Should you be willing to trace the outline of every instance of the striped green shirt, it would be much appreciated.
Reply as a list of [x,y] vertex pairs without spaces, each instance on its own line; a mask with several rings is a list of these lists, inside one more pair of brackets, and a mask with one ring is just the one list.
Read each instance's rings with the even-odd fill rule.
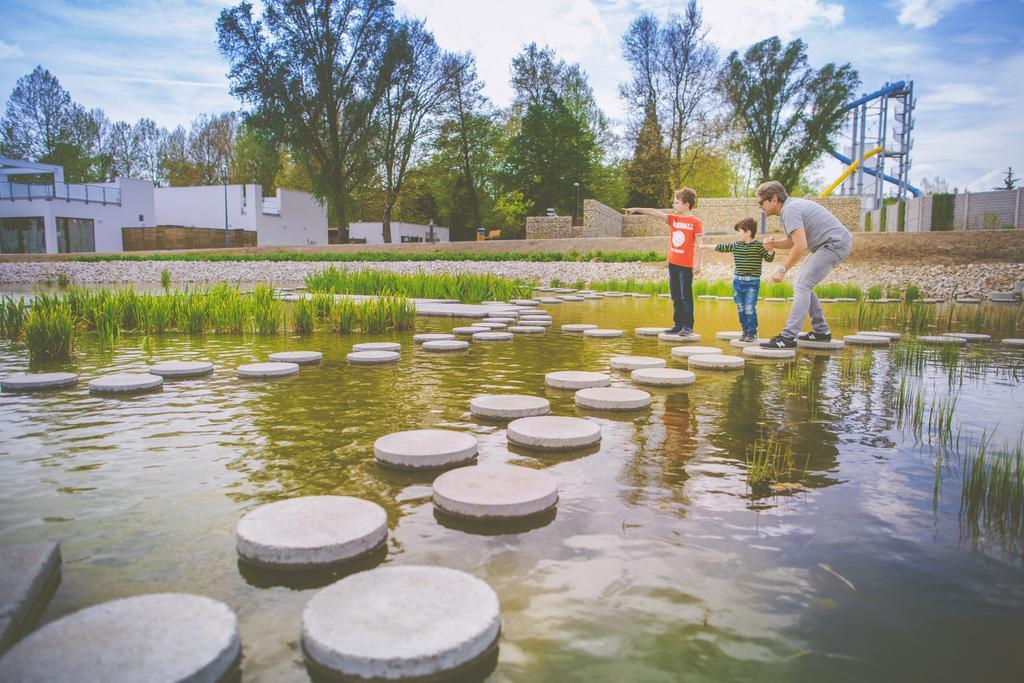
[[738,241],[729,244],[724,243],[716,245],[715,252],[730,252],[734,254],[736,276],[747,276],[760,277],[762,272],[762,259],[767,262],[773,261],[775,255],[765,250],[761,241],[754,240],[749,243]]

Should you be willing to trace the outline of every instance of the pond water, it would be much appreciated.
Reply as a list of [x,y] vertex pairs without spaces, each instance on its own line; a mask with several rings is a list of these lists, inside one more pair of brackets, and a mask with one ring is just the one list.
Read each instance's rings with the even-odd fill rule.
[[[672,344],[632,335],[632,328],[670,323],[671,303],[657,299],[605,299],[549,307],[555,322],[544,336],[525,336],[448,356],[416,349],[410,333],[374,336],[168,336],[144,351],[141,337],[125,337],[111,350],[87,341],[67,368],[81,373],[83,381],[71,390],[0,396],[0,545],[48,539],[62,543],[64,580],[42,618],[43,623],[102,601],[148,592],[183,591],[205,594],[230,604],[240,619],[245,680],[308,681],[299,642],[302,610],[315,591],[336,576],[286,582],[239,567],[233,530],[240,515],[260,504],[301,495],[344,494],[376,501],[388,511],[390,532],[385,563],[441,565],[467,571],[489,582],[501,598],[503,630],[493,681],[573,680],[705,681],[1020,680],[1023,670],[1024,574],[1019,523],[982,524],[961,513],[962,462],[951,452],[937,465],[937,440],[899,423],[893,407],[904,375],[891,349],[851,348],[829,356],[801,353],[795,367],[806,382],[787,381],[787,364],[749,362],[742,372],[698,371],[697,383],[683,390],[655,391],[651,409],[622,415],[579,412],[570,393],[545,389],[544,373],[564,369],[605,370],[612,355],[633,354],[670,358]],[[374,465],[373,442],[389,432],[426,427],[457,429],[479,436],[481,462],[508,462],[546,470],[560,482],[558,512],[528,529],[455,526],[433,514],[429,477],[395,474]],[[994,445],[1017,444],[1022,428],[1022,352],[992,343],[962,351],[956,379],[933,353],[917,381],[929,400],[955,392],[961,457],[984,429]],[[470,417],[469,400],[481,393],[527,393],[549,397],[554,415],[583,415],[603,426],[601,447],[588,452],[542,456],[509,449],[502,426]],[[216,364],[211,377],[167,381],[160,392],[124,398],[90,396],[85,381],[101,373],[144,370],[150,361],[203,358]],[[788,478],[796,487],[756,497],[747,484],[746,452],[762,434],[791,444],[797,470]],[[280,381],[239,381],[233,369],[277,350],[320,349],[325,361]],[[738,328],[732,303],[699,301],[696,322],[704,342],[737,353],[713,333]],[[344,356],[357,341],[401,341],[401,363],[382,367],[349,367]],[[598,340],[559,332],[560,324],[580,322],[627,330],[622,339]],[[24,346],[0,341],[0,376],[28,369]],[[789,306],[761,304],[762,334],[780,329]],[[446,332],[465,321],[418,318],[416,332]],[[629,386],[628,375],[612,371],[615,386]],[[834,323],[836,337],[852,331]]]

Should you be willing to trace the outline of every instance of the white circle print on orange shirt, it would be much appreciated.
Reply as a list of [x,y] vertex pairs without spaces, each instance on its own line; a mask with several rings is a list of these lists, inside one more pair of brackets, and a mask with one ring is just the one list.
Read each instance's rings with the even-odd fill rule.
[[682,248],[685,242],[686,238],[686,234],[681,230],[673,230],[671,235],[671,239],[673,247],[680,249]]

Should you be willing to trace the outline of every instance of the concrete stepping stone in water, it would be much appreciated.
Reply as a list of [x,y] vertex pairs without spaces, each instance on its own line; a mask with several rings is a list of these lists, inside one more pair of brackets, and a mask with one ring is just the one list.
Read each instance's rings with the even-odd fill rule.
[[603,387],[582,389],[576,392],[573,400],[578,407],[595,410],[620,411],[640,410],[650,406],[652,398],[649,393],[638,389],[624,388]]
[[413,338],[414,342],[420,344],[430,341],[436,341],[455,340],[455,336],[453,334],[441,333],[423,333],[414,335]]
[[10,375],[0,379],[0,387],[4,391],[25,391],[66,387],[77,384],[79,377],[76,373],[56,372],[54,373],[29,373]]
[[102,681],[106,683],[145,681],[220,681],[235,673],[241,654],[237,617],[226,604],[203,596],[179,593],[157,593],[115,600],[90,607],[53,621],[25,637],[0,659],[0,681]]
[[386,435],[377,439],[374,445],[375,458],[380,464],[403,469],[429,469],[447,467],[468,463],[477,456],[478,442],[475,436],[463,432],[441,429],[422,429],[397,432]]
[[126,393],[153,390],[162,386],[163,380],[162,376],[146,373],[119,373],[100,377],[90,381],[88,385],[90,393]]
[[803,340],[797,339],[797,347],[803,349],[814,350],[833,351],[845,349],[845,344],[844,340],[816,341]]
[[742,336],[742,332],[734,331],[723,331],[721,332],[717,332],[715,336],[717,340],[728,341],[738,339]]
[[491,330],[503,330],[507,328],[507,325],[504,323],[488,322],[477,322],[472,324],[474,326]]
[[962,338],[969,343],[982,342],[991,341],[991,335],[986,334],[959,332],[952,333],[946,333],[942,336]]
[[721,354],[717,355],[713,354],[699,354],[688,358],[688,366],[692,368],[712,370],[735,370],[742,369],[745,365],[745,360],[741,357]]
[[458,517],[477,520],[510,520],[526,518],[551,510],[558,502],[558,491],[556,479],[545,472],[525,467],[505,464],[489,464],[453,469],[439,476],[433,483],[433,502],[435,507],[444,512]]
[[893,341],[899,341],[903,335],[899,333],[883,331],[857,331],[856,335],[865,335],[885,337]]
[[480,395],[470,401],[470,411],[474,416],[492,419],[515,419],[532,416],[547,415],[550,411],[550,402],[545,398],[527,395],[511,394]]
[[1009,292],[989,292],[987,295],[988,300],[994,303],[1016,303],[1016,297],[1014,291]]
[[844,336],[843,341],[848,345],[886,346],[890,344],[891,340],[887,337],[883,337],[863,334],[853,334]]
[[582,296],[574,295],[565,295],[560,298],[566,302],[577,302],[586,300]]
[[512,299],[510,303],[514,305],[522,306],[533,307],[539,306],[541,302],[535,299]]
[[539,300],[540,303],[547,304],[561,304],[563,300],[553,297],[541,297]]
[[461,340],[440,340],[424,342],[421,346],[424,351],[440,353],[465,351],[469,349],[470,342]]
[[758,345],[763,342],[768,341],[768,339],[763,338],[759,338],[753,341],[744,341],[738,338],[736,339],[730,340],[730,346],[736,348],[742,349],[747,347],[752,346]]
[[1001,340],[1001,344],[1013,347],[1024,347],[1024,339],[1008,338]]
[[519,321],[535,321],[533,320],[552,321],[552,316],[548,314],[526,314],[519,316]]
[[386,540],[388,532],[386,511],[376,503],[348,496],[304,496],[263,505],[242,516],[236,526],[236,551],[244,561],[262,568],[291,571],[324,569],[362,556],[375,550]]
[[672,356],[676,358],[688,358],[695,355],[707,354],[718,355],[722,354],[722,350],[716,347],[698,346],[680,346],[678,347],[673,347],[671,351]]
[[646,299],[651,297],[651,295],[650,294],[642,293],[630,293],[631,298]]
[[706,295],[699,295],[697,296],[697,300],[717,300],[717,296],[715,295],[710,295],[704,294]]
[[481,320],[480,322],[485,323],[501,323],[507,325],[510,323],[515,323],[518,319],[515,317],[489,317]]
[[924,335],[917,338],[917,342],[928,344],[945,344],[959,346],[968,343],[965,339],[958,337]]
[[319,591],[307,604],[302,616],[302,648],[311,667],[334,677],[362,680],[431,679],[469,667],[494,653],[501,627],[499,598],[493,589],[483,581],[465,572],[436,566],[403,565],[382,567],[353,574]]
[[610,376],[604,373],[583,371],[556,371],[545,374],[545,381],[546,385],[556,389],[575,390],[592,387],[604,387],[609,385],[611,381]]
[[472,335],[473,341],[482,342],[493,342],[508,341],[513,338],[513,334],[509,332],[487,331],[489,332],[479,332]]
[[591,324],[564,324],[560,327],[563,332],[574,333],[580,333],[589,330],[599,329],[597,325]]
[[471,335],[488,330],[490,329],[477,326],[460,326],[452,329],[452,334],[457,335]]
[[926,298],[919,300],[925,304],[941,304],[945,302],[945,300],[941,298]]
[[624,293],[616,291],[605,291],[603,296],[610,298],[620,298],[625,296]]
[[980,298],[970,297],[960,297],[955,300],[955,303],[960,304],[980,304],[981,302]]
[[665,299],[670,299],[672,295],[665,293],[660,293],[662,294],[658,294],[658,298]]
[[280,377],[297,374],[300,366],[296,363],[278,362],[266,362],[260,363],[247,364],[237,367],[236,372],[237,376],[241,378],[267,378]]
[[322,361],[323,353],[316,351],[288,351],[272,353],[268,357],[268,362],[288,363],[292,363],[301,365],[318,363]]
[[393,351],[359,351],[347,354],[346,358],[349,363],[359,365],[385,364],[398,362],[400,358],[400,353]]
[[59,544],[52,542],[43,542],[13,545],[0,548],[0,654],[32,626],[34,616],[41,614],[60,580],[61,556]]
[[167,378],[178,378],[191,377],[203,375],[213,372],[214,368],[212,362],[202,361],[162,361],[149,366],[149,373]]
[[635,370],[631,373],[631,378],[636,384],[659,387],[673,387],[690,385],[695,382],[696,376],[692,371],[668,368],[647,368]]
[[613,356],[609,362],[611,368],[621,370],[626,370],[630,371],[643,368],[652,368],[665,367],[667,363],[665,359],[643,356],[635,356],[626,355],[622,356]]
[[634,329],[634,334],[641,336],[657,336],[665,332],[670,328],[660,327],[640,327]]
[[744,357],[761,360],[792,360],[796,358],[796,349],[775,349],[765,348],[758,346],[749,346],[743,349],[742,353]]
[[833,300],[838,303],[856,303],[858,299],[851,297],[838,297]]
[[516,325],[508,327],[508,332],[515,334],[531,335],[532,334],[544,334],[546,329],[542,326],[535,326],[526,324],[524,325]]
[[550,318],[549,319],[531,318],[520,318],[520,324],[530,326],[539,327],[543,327],[545,328],[551,326],[552,322]]
[[396,342],[369,342],[365,343],[358,343],[352,346],[352,351],[356,352],[365,351],[400,351],[401,347],[401,344]]
[[583,299],[588,300],[596,300],[605,298],[602,295],[595,293],[591,294],[585,294],[581,295]]
[[623,336],[623,330],[604,329],[596,328],[594,329],[588,329],[583,331],[583,336],[591,338],[614,338]]
[[783,297],[768,297],[764,298],[764,302],[776,303],[785,302],[788,300]]
[[506,430],[506,436],[510,443],[528,448],[542,450],[574,450],[591,446],[601,441],[601,430],[599,425],[586,419],[574,417],[551,415],[520,418],[509,423]]
[[701,335],[696,333],[685,336],[664,332],[658,335],[659,340],[668,342],[687,343],[696,343],[701,341]]

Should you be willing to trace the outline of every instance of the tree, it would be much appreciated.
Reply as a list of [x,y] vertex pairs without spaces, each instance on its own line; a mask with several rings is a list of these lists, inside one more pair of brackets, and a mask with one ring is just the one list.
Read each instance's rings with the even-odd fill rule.
[[636,17],[623,35],[622,40],[623,56],[632,67],[633,75],[631,82],[620,85],[620,97],[624,100],[631,111],[641,113],[641,119],[646,119],[649,109],[653,107],[655,116],[658,116],[657,107],[661,93],[661,47],[659,38],[660,28],[658,20],[653,14],[644,13]]
[[281,157],[278,146],[271,133],[259,127],[257,119],[247,119],[239,128],[233,144],[233,151],[229,173],[229,181],[233,183],[256,183],[260,185],[264,196],[270,196],[274,194],[277,186],[275,181],[282,167]]
[[653,102],[648,107],[644,122],[637,137],[633,156],[625,168],[627,197],[626,202],[628,206],[662,207],[668,206],[671,193],[670,181],[671,167],[668,151],[662,143],[662,133],[657,117],[655,106]]
[[303,4],[286,0],[266,0],[262,22],[255,18],[249,1],[222,11],[217,24],[220,51],[230,63],[231,93],[255,108],[263,120],[306,166],[316,195],[327,202],[329,216],[338,222],[341,239],[348,240],[346,208],[351,189],[367,177],[375,163],[369,150],[377,132],[374,114],[384,93],[384,77],[390,67],[385,61],[388,41],[393,37],[394,16],[392,0],[312,0]]
[[939,194],[945,194],[949,193],[949,185],[947,180],[937,175],[934,178],[930,179],[924,176],[921,181],[921,188],[926,195]]
[[447,63],[452,59],[441,51],[421,21],[402,22],[396,29],[387,60],[392,66],[384,76],[384,86],[380,109],[381,124],[380,171],[385,198],[383,216],[383,239],[385,243],[391,243],[391,218],[406,174],[415,155],[424,147],[422,136],[438,117],[440,104],[447,91],[451,71]]
[[807,64],[805,43],[796,39],[784,47],[777,36],[755,44],[740,58],[737,52],[731,53],[721,74],[720,87],[732,111],[732,117],[739,123],[743,144],[762,180],[775,179],[788,187],[797,185],[803,173],[831,144],[842,123],[845,105],[859,83],[856,71],[848,64],[837,67],[830,63],[817,72]]
[[514,92],[512,106],[513,110],[520,113],[526,111],[531,105],[540,104],[547,89],[557,93],[561,90],[562,75],[565,65],[562,61],[555,62],[555,53],[549,46],[539,49],[535,42],[531,42],[523,51],[512,60],[510,83]]
[[1003,186],[991,188],[996,191],[1007,190],[1012,190],[1016,189],[1016,184],[1018,179],[1014,176],[1012,166],[1007,169],[1006,175],[1003,180]]
[[234,145],[239,129],[238,115],[234,111],[217,115],[202,114],[193,121],[189,132],[180,126],[168,135],[162,158],[162,170],[170,186],[197,186],[219,184],[229,180],[235,152]]

